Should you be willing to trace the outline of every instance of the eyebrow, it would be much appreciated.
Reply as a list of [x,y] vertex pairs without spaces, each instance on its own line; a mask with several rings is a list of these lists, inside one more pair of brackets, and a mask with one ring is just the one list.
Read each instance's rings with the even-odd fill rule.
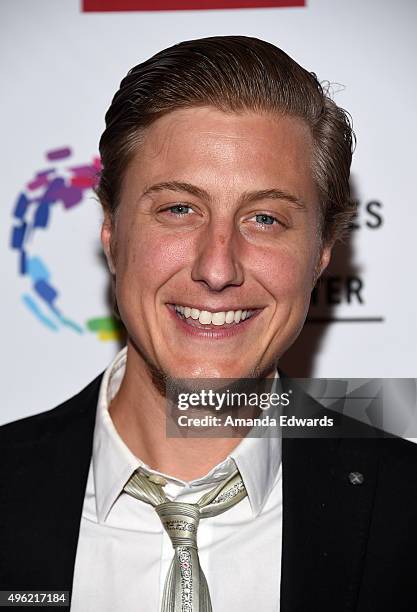
[[285,190],[274,188],[262,190],[248,192],[244,194],[242,198],[245,203],[250,203],[259,200],[269,199],[276,200],[284,200],[292,204],[296,208],[303,211],[307,211],[307,206],[301,199],[296,196]]
[[186,192],[198,198],[208,201],[212,200],[211,199],[208,193],[204,190],[196,186],[186,182],[169,181],[167,182],[161,182],[153,185],[146,189],[143,193],[141,197],[147,196],[153,193],[167,190],[177,192]]
[[[287,191],[282,189],[273,188],[269,189],[249,191],[244,193],[239,200],[241,204],[251,203],[260,200],[268,199],[277,200],[284,200],[292,204],[296,208],[303,211],[307,210],[306,204],[299,198]],[[147,196],[159,192],[167,190],[177,192],[188,193],[207,202],[211,201],[211,197],[205,190],[187,182],[173,181],[164,181],[153,185],[145,189],[141,197]]]

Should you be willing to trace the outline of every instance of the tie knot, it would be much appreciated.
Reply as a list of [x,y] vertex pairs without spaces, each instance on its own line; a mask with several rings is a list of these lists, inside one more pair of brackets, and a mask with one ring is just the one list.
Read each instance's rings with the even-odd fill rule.
[[155,509],[158,514],[165,529],[171,540],[173,547],[184,546],[189,546],[197,549],[197,531],[200,518],[200,510],[197,504],[193,504],[178,502],[167,501],[155,507]]

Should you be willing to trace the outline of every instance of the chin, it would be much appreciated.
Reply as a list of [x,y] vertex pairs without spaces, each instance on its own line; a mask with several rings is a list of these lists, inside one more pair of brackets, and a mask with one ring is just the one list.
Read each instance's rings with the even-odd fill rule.
[[187,379],[229,379],[250,378],[259,376],[259,372],[264,372],[260,369],[255,365],[257,364],[243,366],[237,362],[228,365],[224,364],[224,365],[213,363],[207,363],[185,367],[178,367],[178,364],[168,369],[168,372],[172,372],[173,376],[171,377]]
[[207,365],[195,365],[197,366],[179,368],[175,366],[167,370],[171,372],[173,378],[194,379],[206,379],[239,377],[243,375],[242,370],[231,367],[223,367]]

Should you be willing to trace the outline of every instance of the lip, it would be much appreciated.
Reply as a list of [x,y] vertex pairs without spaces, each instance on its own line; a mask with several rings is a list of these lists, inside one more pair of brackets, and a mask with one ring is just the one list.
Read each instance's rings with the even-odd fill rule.
[[[256,309],[252,316],[248,319],[246,319],[238,324],[230,324],[230,327],[224,326],[206,326],[203,328],[191,326],[178,316],[176,312],[173,304],[167,304],[168,311],[170,315],[174,320],[180,330],[187,335],[193,338],[198,338],[212,340],[216,340],[225,339],[236,336],[244,332],[257,316],[261,313],[263,309]],[[230,307],[229,310],[233,310]]]

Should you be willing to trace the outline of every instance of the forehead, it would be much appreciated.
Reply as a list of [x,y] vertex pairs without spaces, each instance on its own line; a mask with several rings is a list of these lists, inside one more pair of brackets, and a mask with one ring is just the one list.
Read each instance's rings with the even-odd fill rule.
[[301,119],[286,115],[274,115],[255,113],[227,113],[211,107],[176,110],[158,119],[147,129],[144,138],[129,167],[126,176],[126,188],[133,182],[147,187],[156,181],[179,180],[195,183],[205,189],[267,189],[278,185],[295,190],[300,197],[307,196],[305,192],[314,189],[311,170],[312,148],[312,137],[308,125]]

